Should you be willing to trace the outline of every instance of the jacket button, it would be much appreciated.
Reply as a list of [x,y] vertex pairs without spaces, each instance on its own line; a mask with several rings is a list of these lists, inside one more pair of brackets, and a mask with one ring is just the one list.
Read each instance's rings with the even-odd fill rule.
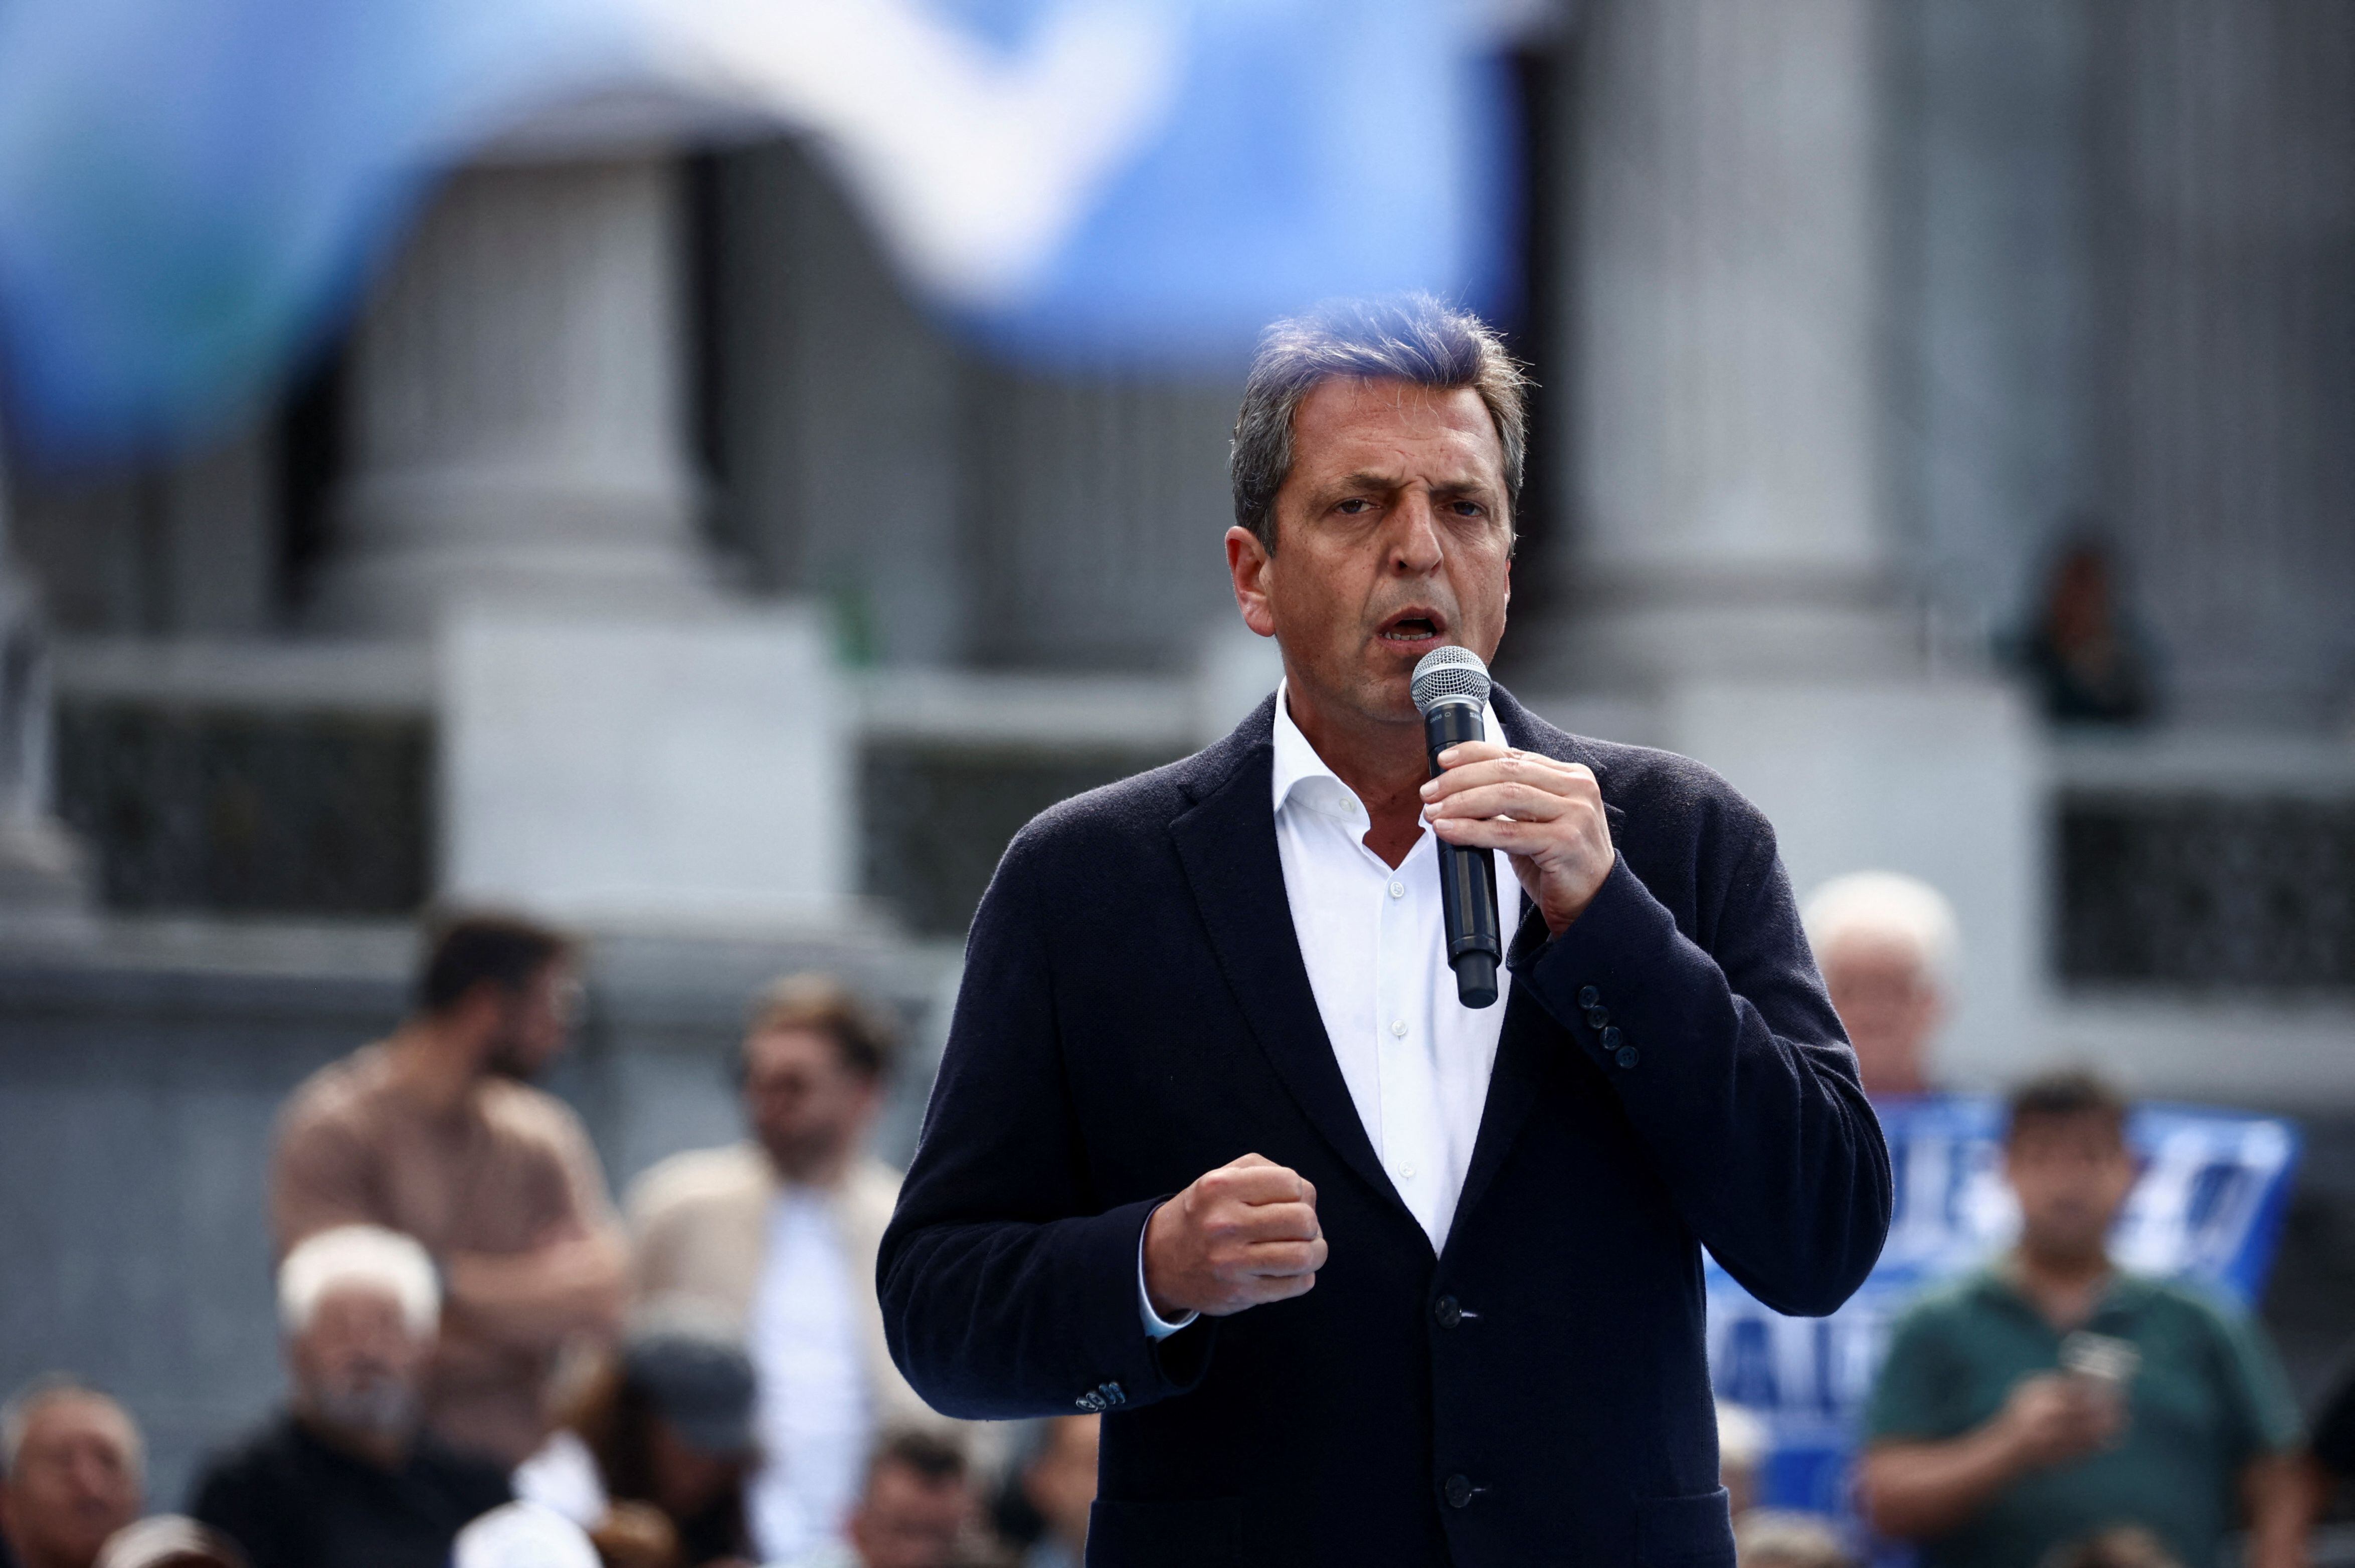
[[1634,1069],[1639,1063],[1639,1054],[1634,1046],[1622,1046],[1617,1051],[1614,1058],[1618,1066],[1624,1069]]
[[1590,984],[1582,987],[1577,994],[1578,1004],[1583,1009],[1590,1009],[1599,1005],[1601,1000],[1599,991],[1595,986]]
[[1622,1033],[1616,1025],[1603,1028],[1600,1036],[1600,1043],[1603,1049],[1608,1052],[1615,1052],[1622,1044]]
[[1439,1298],[1433,1307],[1433,1316],[1441,1327],[1451,1330],[1458,1327],[1464,1319],[1465,1314],[1458,1300],[1451,1295]]
[[1445,1478],[1443,1488],[1444,1499],[1450,1507],[1460,1510],[1467,1506],[1473,1498],[1475,1489],[1468,1478],[1461,1474],[1452,1474]]
[[1591,1027],[1599,1030],[1608,1025],[1610,1016],[1607,1009],[1597,1006],[1587,1009],[1584,1017]]

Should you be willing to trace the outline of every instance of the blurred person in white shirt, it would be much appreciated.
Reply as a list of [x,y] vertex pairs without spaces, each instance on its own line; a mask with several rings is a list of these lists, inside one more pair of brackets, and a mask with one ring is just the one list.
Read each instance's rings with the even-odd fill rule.
[[876,1290],[877,1254],[899,1193],[900,1173],[866,1151],[898,1044],[892,1022],[833,980],[814,973],[782,980],[756,998],[735,1065],[749,1138],[721,1148],[687,1151],[659,1163],[634,1183],[627,1200],[636,1296],[642,1308],[698,1308],[739,1332],[758,1375],[757,1433],[769,1462],[752,1477],[746,1499],[754,1542],[768,1560],[791,1560],[838,1538],[860,1484],[860,1465],[882,1429],[958,1431],[922,1404],[890,1361]]

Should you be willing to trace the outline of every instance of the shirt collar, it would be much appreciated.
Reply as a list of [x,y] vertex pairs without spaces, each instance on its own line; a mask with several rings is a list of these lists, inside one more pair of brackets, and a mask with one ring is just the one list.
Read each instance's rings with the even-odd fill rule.
[[1301,806],[1363,829],[1370,824],[1369,814],[1355,794],[1323,760],[1288,714],[1288,680],[1279,684],[1274,712],[1273,777],[1273,807],[1279,817],[1295,798]]
[[[2001,1254],[1983,1264],[1971,1277],[1970,1287],[1983,1298],[2022,1315],[2049,1329],[2050,1321],[2019,1287],[2016,1266],[2009,1254]],[[2104,1319],[2133,1314],[2143,1307],[2153,1293],[2152,1281],[2117,1266],[2114,1262],[2108,1277],[2083,1327]]]
[[[1370,815],[1351,789],[1328,767],[1289,715],[1287,681],[1279,684],[1273,715],[1273,808],[1280,817],[1290,800],[1363,830],[1370,825]],[[1485,732],[1493,738],[1504,734],[1493,705],[1484,705]]]

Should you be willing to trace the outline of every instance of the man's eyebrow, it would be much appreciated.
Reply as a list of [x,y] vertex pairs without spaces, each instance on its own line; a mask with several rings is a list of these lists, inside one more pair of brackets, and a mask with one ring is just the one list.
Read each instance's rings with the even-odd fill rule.
[[[1398,489],[1404,481],[1398,473],[1361,470],[1331,481],[1323,488],[1325,493],[1337,495],[1365,489],[1387,491]],[[1437,482],[1431,486],[1434,493],[1444,494],[1491,493],[1497,487],[1490,481],[1476,474]]]

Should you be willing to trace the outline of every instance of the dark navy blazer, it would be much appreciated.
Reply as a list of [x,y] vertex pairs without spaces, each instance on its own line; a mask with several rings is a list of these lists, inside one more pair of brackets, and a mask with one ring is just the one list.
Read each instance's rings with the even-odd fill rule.
[[[1828,1313],[1867,1276],[1883,1241],[1892,1202],[1885,1146],[1810,956],[1767,821],[1713,772],[1676,755],[1567,736],[1497,691],[1493,705],[1511,743],[1594,769],[1619,859],[1588,909],[1557,939],[1532,911],[1508,955],[1514,980],[1470,1171],[1442,1255],[1398,1198],[1363,1128],[1323,1028],[1289,916],[1272,816],[1272,701],[1205,752],[1052,808],[1013,841],[976,915],[946,1055],[878,1270],[890,1352],[917,1392],[949,1415],[1007,1418],[1107,1409],[1088,1557],[1094,1568],[1215,1568],[1219,1565],[1732,1565],[1704,1345],[1703,1245],[1764,1303],[1790,1314]],[[1136,1253],[1150,1209],[1204,1172],[1253,1151],[1311,1179],[1331,1255],[1312,1292],[1149,1341],[1140,1324]]]

